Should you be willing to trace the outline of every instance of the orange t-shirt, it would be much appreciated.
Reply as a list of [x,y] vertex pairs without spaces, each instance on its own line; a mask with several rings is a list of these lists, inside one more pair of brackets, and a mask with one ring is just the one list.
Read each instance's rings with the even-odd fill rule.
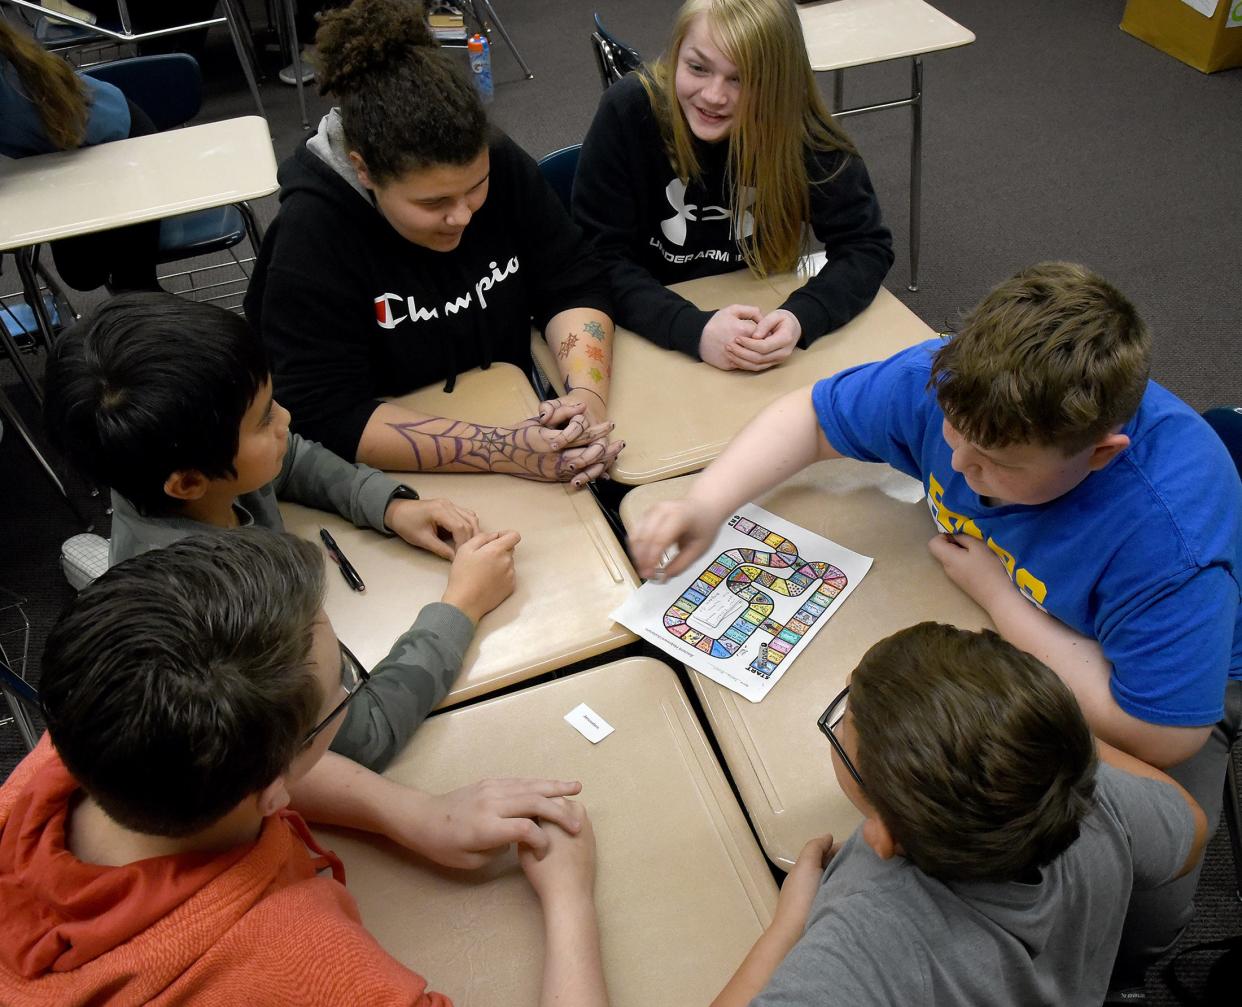
[[354,900],[345,889],[343,868],[336,856],[317,847],[301,817],[289,811],[267,819],[256,842],[222,854],[188,854],[151,858],[116,868],[82,863],[66,847],[66,826],[71,799],[79,789],[45,736],[0,789],[0,1003],[10,1007],[86,1004],[268,1004],[451,1007],[449,999],[427,990],[425,980],[393,959],[362,926]]

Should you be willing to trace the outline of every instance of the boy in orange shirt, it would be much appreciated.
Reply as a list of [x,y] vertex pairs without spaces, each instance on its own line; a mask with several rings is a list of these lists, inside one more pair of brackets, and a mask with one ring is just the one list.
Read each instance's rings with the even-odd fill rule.
[[118,565],[82,592],[48,637],[41,687],[49,733],[0,790],[0,1001],[7,1005],[235,1003],[448,1005],[450,1001],[388,955],[362,926],[339,859],[316,845],[296,808],[322,822],[379,831],[446,866],[475,866],[509,842],[520,842],[519,859],[544,908],[546,929],[545,987],[582,1006],[605,1004],[593,899],[594,843],[585,811],[564,796],[579,792],[579,784],[537,780],[488,782],[436,797],[402,787],[326,751],[347,706],[366,686],[367,674],[336,637],[322,609],[323,565],[314,545],[255,528],[224,536],[196,536]]

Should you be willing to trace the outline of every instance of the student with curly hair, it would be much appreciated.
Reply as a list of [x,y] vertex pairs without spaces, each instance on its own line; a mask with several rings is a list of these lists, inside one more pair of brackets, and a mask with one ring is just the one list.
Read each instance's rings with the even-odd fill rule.
[[[262,250],[244,307],[271,352],[277,394],[292,410],[297,430],[343,455],[388,470],[493,471],[581,485],[603,474],[622,445],[608,443],[607,405],[613,328],[607,277],[529,155],[490,126],[471,83],[438,47],[419,5],[391,0],[359,0],[348,8],[324,14],[317,37],[319,87],[341,101],[323,119],[316,134],[280,168],[281,207]],[[568,394],[542,405],[538,415],[502,427],[427,416],[382,400],[439,381],[451,392],[458,373],[502,360],[529,370],[532,317],[557,355]]]

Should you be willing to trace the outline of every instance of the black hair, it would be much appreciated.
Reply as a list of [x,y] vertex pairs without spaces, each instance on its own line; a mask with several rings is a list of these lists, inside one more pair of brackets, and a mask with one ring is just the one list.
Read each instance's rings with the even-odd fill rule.
[[164,493],[164,481],[177,470],[197,470],[210,479],[233,476],[242,420],[271,373],[262,343],[243,318],[220,307],[179,298],[171,294],[143,292],[114,296],[63,334],[50,353],[46,373],[45,421],[50,436],[78,467],[96,481],[110,486],[145,513],[155,515],[175,510],[176,502]]
[[324,697],[310,664],[313,629],[324,591],[322,558],[312,543],[258,528],[195,536],[119,564],[82,591],[52,629],[44,651],[40,692],[50,739],[72,775],[114,821],[130,829],[150,835],[185,836],[206,828],[287,769],[320,712]]
[[487,118],[473,83],[441,49],[428,24],[422,3],[405,0],[357,0],[349,6],[323,14],[316,37],[316,70],[321,92],[337,97],[346,141],[362,158],[372,179],[382,184],[412,171],[435,165],[466,165],[480,155],[487,141]]

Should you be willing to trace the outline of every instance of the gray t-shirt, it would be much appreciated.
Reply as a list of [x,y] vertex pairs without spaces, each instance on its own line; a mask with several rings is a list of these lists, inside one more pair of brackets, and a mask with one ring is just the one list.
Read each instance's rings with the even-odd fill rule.
[[803,936],[751,1007],[819,1007],[823,1005],[976,1005],[1026,1007],[1100,1004],[1105,995],[1131,890],[1155,887],[1173,878],[1187,859],[1193,836],[1193,817],[1184,800],[1169,784],[1138,778],[1101,763],[1097,777],[1096,808],[1083,823],[1080,837],[1043,872],[1039,883],[943,883],[929,877],[904,858],[879,859],[856,830],[826,870]]

